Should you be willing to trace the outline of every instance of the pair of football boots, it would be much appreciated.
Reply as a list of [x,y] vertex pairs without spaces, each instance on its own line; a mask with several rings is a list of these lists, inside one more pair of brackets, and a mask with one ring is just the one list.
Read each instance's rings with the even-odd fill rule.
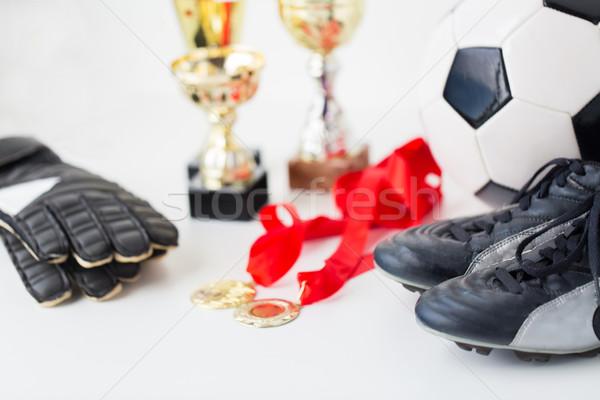
[[[600,266],[600,163],[569,159],[556,159],[542,167],[516,196],[512,204],[480,216],[436,222],[404,231],[378,245],[374,254],[376,266],[387,276],[401,283],[410,290],[423,292],[416,306],[417,321],[426,331],[456,342],[461,348],[488,355],[493,348],[512,349],[521,360],[545,361],[553,354],[575,354],[594,356],[600,351],[600,289],[598,285]],[[545,175],[535,183],[544,170]]]

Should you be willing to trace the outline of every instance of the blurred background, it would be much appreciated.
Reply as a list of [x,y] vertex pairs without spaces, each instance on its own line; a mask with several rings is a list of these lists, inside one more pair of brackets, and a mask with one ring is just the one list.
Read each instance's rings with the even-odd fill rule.
[[[185,166],[200,148],[208,129],[206,113],[184,96],[170,70],[171,62],[188,52],[172,1],[166,0],[1,0],[0,5],[0,125],[0,136],[22,133],[35,135],[52,146],[64,159],[102,174],[147,197],[150,187],[162,186],[159,196],[185,190]],[[428,33],[457,0],[430,0],[406,3],[395,0],[367,0],[363,19],[350,42],[335,51],[341,66],[335,85],[336,96],[344,110],[353,138],[370,144],[372,162],[378,161],[393,149],[421,133],[416,97]],[[241,42],[264,53],[266,60],[258,92],[250,102],[239,107],[235,130],[246,144],[262,149],[264,162],[270,173],[270,185],[276,201],[284,199],[287,188],[286,162],[297,150],[299,135],[314,91],[313,82],[306,73],[310,52],[297,44],[280,21],[277,2],[273,0],[247,0]],[[134,167],[139,173],[123,174]]]

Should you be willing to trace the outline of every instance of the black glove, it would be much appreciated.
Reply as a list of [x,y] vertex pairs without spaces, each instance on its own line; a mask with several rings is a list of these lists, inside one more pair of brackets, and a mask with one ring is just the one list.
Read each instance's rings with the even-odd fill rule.
[[2,236],[11,257],[28,291],[41,305],[52,306],[70,297],[72,283],[80,287],[86,296],[96,300],[109,299],[121,290],[120,282],[135,280],[139,275],[139,262],[176,247],[178,236],[176,228],[146,202],[139,199],[117,185],[83,170],[64,163],[49,149],[34,139],[16,137],[0,139],[0,224]]

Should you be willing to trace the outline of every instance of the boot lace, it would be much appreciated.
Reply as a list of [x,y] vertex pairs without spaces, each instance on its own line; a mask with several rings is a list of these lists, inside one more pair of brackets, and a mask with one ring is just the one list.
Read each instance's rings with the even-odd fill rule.
[[[591,273],[595,290],[597,307],[593,319],[593,326],[596,334],[600,339],[600,287],[598,281],[600,270],[600,192],[597,188],[596,193],[588,198],[576,208],[564,214],[539,231],[525,238],[519,245],[516,251],[515,258],[520,268],[510,272],[504,268],[498,268],[494,274],[495,278],[503,284],[510,293],[519,294],[523,291],[523,283],[531,279],[537,279],[540,283],[547,277],[554,274],[560,274],[570,270],[583,270],[575,265],[584,258],[587,250],[589,269],[583,267],[584,271]],[[523,251],[534,240],[550,230],[571,220],[570,227],[553,241],[553,245],[544,248],[538,251],[540,259],[534,262],[528,259],[523,259]]]
[[[529,210],[533,197],[542,198],[547,197],[552,183],[556,182],[557,186],[564,187],[567,182],[567,176],[572,173],[582,176],[586,173],[581,160],[561,158],[557,158],[543,165],[520,190],[515,196],[511,202],[512,205],[518,203],[519,208],[524,211]],[[497,223],[506,223],[512,220],[513,216],[510,210],[507,210],[498,214],[485,216],[479,219],[466,221],[459,223],[454,223],[449,226],[450,234],[459,241],[468,242],[473,235],[483,233],[487,235],[491,235]],[[553,167],[535,185],[534,184],[539,176],[549,167]]]

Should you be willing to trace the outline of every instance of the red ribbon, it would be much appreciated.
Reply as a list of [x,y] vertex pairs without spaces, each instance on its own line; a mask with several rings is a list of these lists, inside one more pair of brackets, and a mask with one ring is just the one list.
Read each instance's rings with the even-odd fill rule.
[[[416,139],[398,149],[377,165],[341,176],[336,182],[332,190],[337,206],[343,213],[342,219],[337,220],[322,216],[306,221],[301,220],[295,207],[290,204],[269,205],[260,210],[259,219],[267,232],[252,244],[247,270],[258,284],[268,286],[280,279],[292,268],[299,256],[305,240],[342,234],[341,243],[332,256],[325,261],[325,266],[317,271],[298,273],[297,278],[301,288],[300,301],[302,305],[312,304],[336,293],[349,279],[373,268],[372,255],[363,255],[370,228],[376,226],[391,228],[407,228],[419,224],[422,218],[429,213],[441,198],[440,169],[434,160],[426,143],[421,139]],[[292,220],[291,225],[285,225],[276,213],[279,207],[288,212]]]

